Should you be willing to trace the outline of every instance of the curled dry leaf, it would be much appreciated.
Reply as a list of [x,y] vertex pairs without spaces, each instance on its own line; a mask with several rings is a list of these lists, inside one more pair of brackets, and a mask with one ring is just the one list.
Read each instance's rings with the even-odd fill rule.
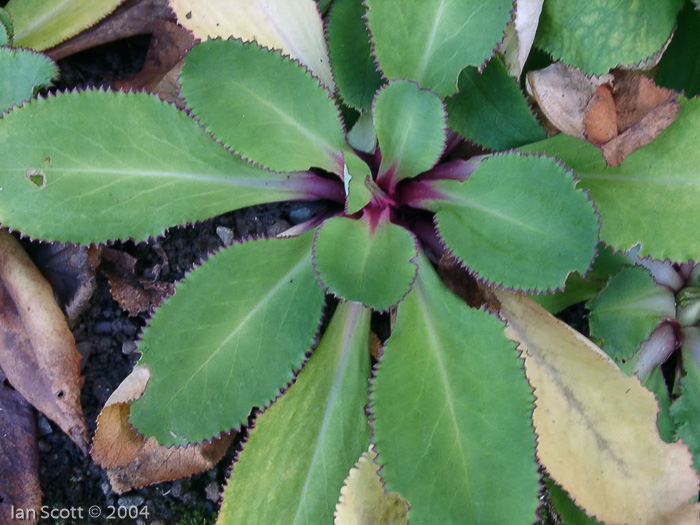
[[501,45],[500,50],[511,76],[520,77],[534,41],[544,0],[518,0],[516,4],[515,20],[507,27],[505,39]]
[[94,437],[91,454],[95,462],[106,470],[113,489],[116,493],[121,493],[155,483],[193,475],[212,468],[223,456],[233,439],[234,435],[223,435],[208,442],[184,447],[165,447],[158,444],[155,438],[145,438],[127,423],[131,403],[142,396],[150,378],[150,372],[146,366],[137,366],[132,372],[112,394],[97,419],[98,427]]
[[6,231],[0,231],[0,328],[3,332],[0,341],[0,365],[11,385],[37,409],[59,425],[83,451],[87,451],[88,438],[80,403],[80,377],[79,372],[80,356],[76,349],[74,338],[68,327],[66,319],[54,298],[52,288],[28,256],[18,241]]
[[[37,511],[41,505],[41,491],[39,483],[39,461],[38,456],[35,411],[20,394],[4,383],[4,375],[0,372],[0,439],[0,523],[15,523],[12,519],[12,509],[33,509]],[[38,520],[26,519],[22,523],[36,523]]]
[[127,0],[109,16],[93,27],[64,42],[49,50],[47,53],[54,61],[93,47],[141,34],[150,34],[154,32],[154,25],[157,20],[175,21],[175,17],[169,7],[167,0]]
[[95,273],[100,261],[101,249],[93,246],[87,247],[72,244],[56,243],[38,243],[28,246],[27,252],[42,273],[52,286],[57,302],[67,316],[70,326],[74,326],[78,318],[86,308],[96,286]]
[[369,450],[362,455],[357,463],[351,470],[341,490],[340,499],[336,507],[334,525],[403,525],[408,523],[408,504],[395,492],[388,493],[383,485],[378,471],[379,467],[373,462],[377,455],[371,445]]
[[596,93],[596,87],[612,81],[612,75],[607,74],[600,77],[587,77],[581,70],[567,65],[561,62],[557,62],[544,69],[533,71],[527,74],[526,83],[529,94],[534,97],[537,103],[548,120],[558,129],[567,134],[581,139],[585,138],[583,120],[590,103]]
[[618,129],[617,114],[615,110],[615,104],[610,86],[606,85],[601,85],[596,88],[595,94],[589,104],[583,120],[585,134],[590,142],[596,145],[601,145],[613,139],[618,133]]
[[641,386],[637,378],[624,375],[601,350],[587,339],[554,317],[527,297],[503,290],[496,290],[495,294],[501,305],[501,313],[507,320],[507,336],[517,343],[524,356],[527,377],[535,390],[536,402],[533,419],[538,438],[538,457],[549,473],[587,513],[609,524],[681,524],[700,523],[700,510],[693,500],[698,492],[698,475],[692,467],[692,456],[683,442],[666,443],[660,438],[656,422],[659,409],[653,395]]
[[102,272],[108,279],[113,297],[118,304],[132,316],[151,310],[159,305],[163,299],[172,293],[175,286],[171,283],[160,281],[153,281],[136,276],[136,259],[127,253],[107,248],[103,250],[101,268]]

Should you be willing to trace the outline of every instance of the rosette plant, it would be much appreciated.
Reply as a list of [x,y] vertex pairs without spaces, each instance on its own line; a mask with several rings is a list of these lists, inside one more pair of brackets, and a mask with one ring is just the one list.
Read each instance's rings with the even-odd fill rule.
[[[608,379],[614,372],[571,331],[557,323],[548,336],[530,331],[535,324],[553,320],[512,292],[542,293],[563,287],[570,272],[587,273],[599,239],[599,221],[593,203],[570,172],[553,157],[507,149],[545,138],[519,88],[495,53],[513,13],[511,0],[410,2],[337,0],[331,8],[326,32],[313,1],[278,1],[259,6],[233,1],[208,10],[190,1],[171,2],[181,22],[204,39],[186,56],[179,80],[186,113],[152,95],[102,91],[67,92],[29,103],[0,119],[0,223],[35,239],[99,244],[118,239],[147,240],[171,228],[247,206],[286,201],[325,200],[328,212],[274,238],[250,239],[217,252],[190,273],[152,317],[138,345],[150,378],[142,396],[130,405],[129,422],[140,433],[167,447],[192,447],[245,425],[253,408],[261,409],[224,489],[220,523],[330,523],[344,479],[371,441],[386,489],[397,492],[409,504],[408,518],[415,523],[533,523],[540,489],[532,415],[535,400],[519,353],[504,333],[504,318],[523,352],[546,374],[561,368],[556,349],[583,345]],[[445,285],[433,265],[449,256],[494,292],[501,318],[485,309],[472,309]],[[497,85],[500,101],[510,104],[506,121],[497,117],[476,132],[474,117],[484,111],[473,85]],[[369,346],[371,319],[383,312],[396,317],[373,374]],[[456,137],[450,127],[468,137],[475,133],[496,153],[463,160],[450,155]],[[230,15],[230,39],[212,39],[221,18]],[[351,131],[338,102],[360,113]]]

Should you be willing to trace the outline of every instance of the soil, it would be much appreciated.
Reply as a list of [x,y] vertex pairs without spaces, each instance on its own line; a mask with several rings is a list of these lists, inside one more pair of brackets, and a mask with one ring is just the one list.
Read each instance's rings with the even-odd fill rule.
[[[222,461],[212,470],[190,478],[164,483],[118,495],[112,491],[105,473],[80,452],[65,434],[43,416],[39,415],[40,480],[44,496],[43,504],[53,508],[101,506],[136,506],[145,510],[139,519],[119,519],[109,521],[104,517],[87,521],[47,521],[43,523],[124,523],[198,525],[213,523],[218,509],[219,494],[233,458],[244,436],[240,434]],[[283,204],[249,208],[228,214],[194,225],[170,230],[164,236],[146,243],[117,243],[112,248],[125,251],[138,259],[137,270],[143,277],[172,282],[180,281],[191,268],[227,242],[253,237],[274,235],[313,216],[319,210],[304,204]],[[147,315],[131,317],[113,300],[106,279],[98,276],[98,284],[88,309],[77,322],[74,333],[78,348],[83,356],[82,373],[84,377],[82,404],[89,430],[93,434],[97,415],[110,395],[131,371],[139,356],[133,346],[147,320]],[[149,36],[133,38],[87,51],[59,62],[61,77],[55,89],[84,88],[94,86],[110,87],[118,77],[140,70],[149,42]],[[579,305],[564,311],[562,318],[581,331],[586,329],[583,307]],[[543,504],[541,523],[558,523]],[[379,322],[376,329],[389,323]]]

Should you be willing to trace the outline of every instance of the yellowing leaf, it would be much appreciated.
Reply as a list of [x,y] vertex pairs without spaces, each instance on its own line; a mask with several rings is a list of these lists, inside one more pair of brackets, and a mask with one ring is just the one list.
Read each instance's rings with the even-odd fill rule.
[[189,476],[212,468],[222,457],[233,439],[233,435],[223,435],[208,442],[184,447],[170,447],[160,446],[154,438],[145,438],[126,422],[130,412],[130,403],[142,396],[150,377],[148,367],[138,365],[132,372],[111,395],[97,420],[98,426],[94,439],[91,454],[96,463],[105,469],[114,491],[119,493],[163,481]]
[[387,493],[383,486],[378,471],[378,467],[374,462],[376,455],[371,445],[369,450],[362,455],[356,465],[350,472],[341,491],[340,501],[336,507],[335,525],[402,525],[407,524],[407,505],[396,492]]
[[247,41],[255,41],[262,46],[280,50],[298,60],[312,71],[331,92],[335,89],[322,21],[314,0],[170,0],[170,5],[176,14],[179,23],[193,32],[196,37],[201,39],[221,37],[225,39],[231,36]]
[[518,343],[525,359],[526,372],[537,399],[533,419],[538,436],[538,457],[549,473],[587,513],[609,524],[673,524],[700,523],[700,509],[691,501],[698,493],[699,477],[692,467],[692,457],[684,443],[663,443],[656,425],[658,407],[652,393],[642,387],[636,378],[624,375],[598,347],[544,310],[530,299],[504,290],[495,290],[496,296],[501,304],[501,313],[508,321],[507,336]]
[[12,386],[36,408],[61,427],[81,449],[87,452],[88,438],[80,402],[80,356],[76,350],[74,338],[68,327],[66,318],[55,300],[52,288],[15,238],[5,231],[0,231],[0,366]]

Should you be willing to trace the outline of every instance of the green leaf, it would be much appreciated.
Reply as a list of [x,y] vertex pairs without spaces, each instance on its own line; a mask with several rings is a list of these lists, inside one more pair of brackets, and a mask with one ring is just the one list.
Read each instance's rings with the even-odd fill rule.
[[545,479],[545,484],[548,490],[550,500],[565,525],[603,525],[594,518],[589,517],[583,510],[574,503],[567,492],[547,476]]
[[589,75],[600,75],[619,65],[632,65],[641,62],[657,53],[667,41],[676,23],[676,17],[683,4],[683,0],[628,0],[621,2],[611,2],[607,0],[590,0],[583,2],[576,0],[547,0],[544,4],[535,44],[550,53],[556,59],[579,68]]
[[340,303],[322,340],[290,389],[257,419],[224,491],[218,524],[312,524],[331,523],[340,491],[348,472],[369,444],[369,430],[364,409],[367,398],[367,386],[370,374],[369,336],[370,312],[356,303]]
[[331,292],[347,300],[359,302],[376,310],[386,310],[400,301],[410,289],[417,271],[415,260],[417,248],[416,242],[410,231],[390,222],[387,214],[369,211],[359,220],[343,217],[335,217],[327,220],[317,232],[314,248],[314,265],[319,278],[325,287]]
[[693,454],[693,463],[696,470],[700,471],[700,368],[690,354],[683,352],[683,364],[686,375],[681,380],[681,396],[671,405],[671,414],[678,426],[676,436],[686,443]]
[[360,110],[370,110],[375,93],[383,82],[372,55],[369,33],[364,21],[365,7],[362,0],[337,0],[330,14],[327,25],[330,57],[337,85],[341,96],[346,104]]
[[266,407],[292,379],[311,346],[320,321],[325,296],[317,283],[310,263],[311,233],[298,238],[257,240],[234,245],[217,253],[178,284],[173,295],[154,313],[138,347],[143,356],[139,362],[149,367],[151,378],[142,398],[132,404],[130,422],[143,434],[155,437],[161,445],[184,445],[205,440],[245,423],[252,407]]
[[375,462],[377,457],[371,445],[369,450],[363,453],[356,465],[350,472],[342,489],[340,499],[336,507],[334,525],[406,525],[408,506],[396,492],[387,493],[384,488],[378,472],[378,466]]
[[0,7],[0,45],[2,46],[11,45],[13,37],[13,26],[12,21],[8,12],[4,9]]
[[693,97],[700,93],[700,11],[694,9],[689,1],[678,17],[678,25],[671,43],[661,58],[656,83],[659,85],[679,91],[683,91],[687,97]]
[[426,259],[421,258],[418,281],[399,309],[395,328],[386,345],[376,373],[371,395],[373,435],[383,478],[389,491],[396,491],[409,502],[409,523],[466,523],[521,524],[534,522],[539,485],[535,459],[535,439],[530,416],[533,406],[533,396],[514,345],[505,339],[502,322],[484,311],[472,309],[446,289]]
[[244,157],[275,170],[294,171],[317,167],[340,174],[342,167],[342,153],[347,148],[339,112],[328,92],[299,63],[252,43],[243,43],[237,40],[209,40],[195,46],[187,56],[180,78],[182,95],[200,122],[220,140]]
[[375,48],[375,55],[382,70],[388,78],[406,78],[416,81],[421,87],[430,88],[443,98],[457,92],[457,81],[460,71],[467,66],[481,66],[492,56],[504,34],[506,26],[511,17],[512,0],[439,0],[428,2],[406,2],[402,0],[366,0],[369,8],[367,17]]
[[48,86],[52,79],[57,76],[58,70],[54,62],[44,55],[27,50],[4,47],[0,47],[0,111],[4,111],[14,105],[18,105],[32,97],[38,88]]
[[597,248],[598,254],[588,274],[583,278],[579,272],[572,273],[567,279],[564,290],[545,295],[531,294],[532,299],[553,314],[557,314],[566,308],[582,301],[593,299],[607,283],[610,277],[619,271],[622,266],[631,262],[624,254],[614,253],[612,249],[600,242]]
[[459,93],[446,101],[450,127],[466,138],[491,150],[501,151],[545,139],[546,134],[533,115],[523,94],[516,80],[510,76],[500,59],[492,58],[481,75],[474,66],[463,70],[459,78]]
[[368,165],[356,155],[352,153],[345,154],[345,169],[344,176],[346,195],[346,213],[353,214],[359,211],[367,205],[372,200],[372,195],[367,185],[367,178],[371,179],[371,171]]
[[675,317],[675,299],[672,291],[657,284],[646,269],[640,266],[622,268],[608,283],[598,296],[587,304],[590,314],[590,335],[604,341],[603,350],[618,363],[625,362],[633,356],[641,343],[648,338],[661,321],[668,317]]
[[657,419],[657,424],[661,438],[668,443],[673,442],[676,429],[676,425],[670,413],[671,398],[660,366],[653,369],[647,380],[642,384],[655,395],[660,410]]
[[382,156],[378,179],[387,178],[389,186],[393,187],[400,180],[413,177],[433,167],[443,153],[446,137],[446,114],[441,100],[434,93],[421,89],[412,82],[400,80],[391,82],[377,94],[373,107],[374,123]]
[[11,16],[14,27],[14,45],[41,50],[48,49],[96,24],[117,8],[125,0],[10,0],[5,8]]
[[451,180],[435,181],[430,185],[443,199],[427,200],[424,207],[436,211],[436,221],[440,235],[447,246],[461,261],[482,278],[501,286],[531,291],[542,291],[563,286],[570,272],[585,273],[591,263],[598,240],[598,222],[592,203],[582,191],[578,190],[573,177],[552,158],[503,154],[487,158],[465,182]]
[[618,250],[626,251],[640,243],[640,257],[649,256],[659,260],[670,259],[675,261],[700,260],[700,238],[696,234],[696,224],[700,217],[700,172],[697,168],[700,163],[700,98],[681,100],[681,111],[677,120],[650,144],[634,152],[618,167],[608,168],[599,150],[589,143],[562,135],[522,148],[522,151],[544,153],[558,157],[580,177],[580,187],[589,189],[591,196],[595,201],[602,218],[601,239]]
[[138,241],[162,234],[166,228],[188,222],[203,220],[234,209],[269,202],[304,198],[322,180],[309,174],[276,174],[249,165],[217,144],[190,118],[175,107],[146,94],[135,94],[88,91],[77,93],[68,93],[32,102],[0,118],[0,223],[34,238],[84,244],[131,237]]

